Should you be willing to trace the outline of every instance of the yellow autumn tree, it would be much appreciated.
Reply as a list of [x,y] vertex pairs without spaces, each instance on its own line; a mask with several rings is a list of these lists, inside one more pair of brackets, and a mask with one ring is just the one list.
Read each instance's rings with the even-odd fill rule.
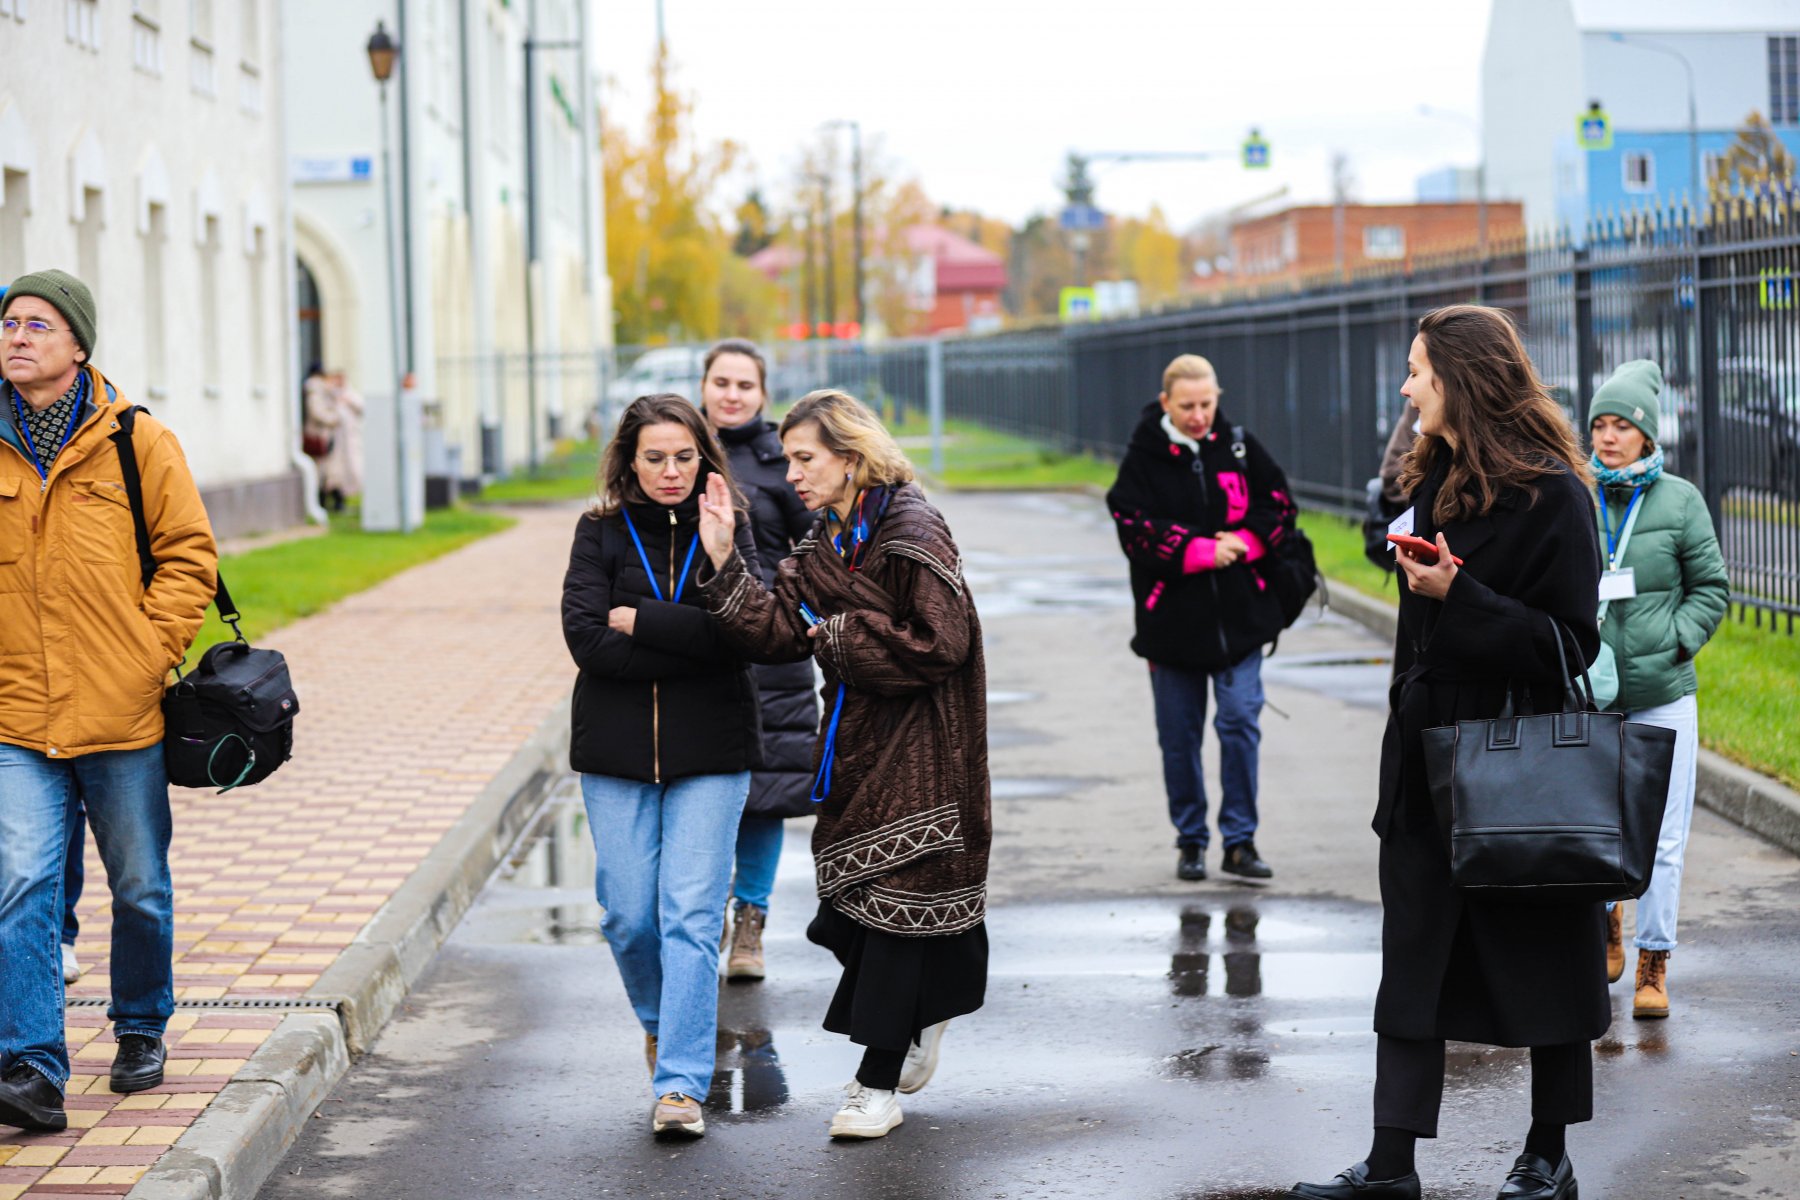
[[1182,240],[1171,228],[1160,206],[1153,206],[1146,218],[1128,218],[1118,223],[1115,236],[1117,250],[1116,267],[1122,277],[1138,282],[1140,303],[1147,306],[1174,298],[1180,291],[1184,273]]

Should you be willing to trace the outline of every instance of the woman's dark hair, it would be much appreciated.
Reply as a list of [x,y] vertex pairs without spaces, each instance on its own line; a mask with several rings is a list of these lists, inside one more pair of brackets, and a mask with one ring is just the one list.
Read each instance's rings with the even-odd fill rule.
[[764,393],[766,403],[768,396],[766,359],[760,349],[750,340],[733,338],[717,342],[706,353],[703,360],[703,382],[717,359],[726,354],[742,355],[752,360],[758,371],[759,385]]
[[1589,486],[1593,480],[1570,421],[1538,377],[1510,313],[1502,309],[1468,304],[1440,307],[1422,316],[1417,327],[1430,365],[1443,396],[1443,425],[1455,441],[1453,452],[1445,435],[1421,434],[1405,461],[1399,484],[1411,493],[1444,455],[1448,457],[1448,473],[1433,505],[1433,519],[1439,524],[1465,516],[1486,514],[1505,490],[1518,489],[1537,501],[1537,480],[1565,469]]
[[687,399],[672,392],[637,397],[625,410],[601,458],[597,486],[600,501],[590,514],[599,517],[614,515],[623,505],[651,503],[639,485],[633,465],[642,429],[659,424],[677,424],[689,430],[702,460],[696,476],[696,490],[704,487],[707,473],[721,474],[731,491],[734,505],[741,509],[744,503],[731,475],[725,453],[699,410]]

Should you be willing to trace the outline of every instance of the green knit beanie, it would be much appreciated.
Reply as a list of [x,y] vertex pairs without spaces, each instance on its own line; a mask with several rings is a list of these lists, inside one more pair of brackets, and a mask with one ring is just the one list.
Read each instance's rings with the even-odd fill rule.
[[1612,415],[1633,424],[1652,442],[1657,441],[1659,426],[1659,395],[1663,386],[1663,375],[1657,363],[1646,358],[1622,363],[1607,381],[1596,391],[1589,408],[1588,427],[1601,415]]
[[20,276],[5,290],[5,305],[9,307],[17,299],[27,296],[37,297],[52,305],[66,320],[79,346],[91,358],[96,337],[97,315],[95,301],[90,289],[73,275],[60,270],[50,269]]

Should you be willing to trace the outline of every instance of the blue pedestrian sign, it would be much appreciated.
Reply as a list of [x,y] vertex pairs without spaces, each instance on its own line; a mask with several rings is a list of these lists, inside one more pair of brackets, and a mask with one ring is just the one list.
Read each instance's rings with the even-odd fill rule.
[[1245,169],[1267,169],[1270,164],[1270,144],[1260,136],[1258,130],[1252,128],[1242,146],[1242,164]]
[[1091,231],[1102,229],[1105,225],[1106,218],[1104,213],[1094,206],[1082,204],[1072,204],[1064,208],[1060,215],[1060,225],[1065,230],[1073,232]]
[[1578,145],[1585,151],[1601,151],[1613,149],[1613,132],[1608,114],[1601,108],[1598,101],[1590,102],[1590,108],[1578,117],[1577,125]]

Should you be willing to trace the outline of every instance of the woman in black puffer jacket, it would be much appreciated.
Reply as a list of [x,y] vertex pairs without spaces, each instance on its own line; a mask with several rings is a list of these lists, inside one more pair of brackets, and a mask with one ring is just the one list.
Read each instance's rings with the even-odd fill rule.
[[[782,845],[784,819],[811,814],[810,795],[819,710],[812,665],[805,661],[754,667],[762,709],[763,767],[754,773],[737,841],[731,938],[726,974],[733,979],[760,980],[765,976],[762,934]],[[756,548],[755,564],[764,586],[772,586],[777,566],[810,531],[815,520],[787,480],[788,467],[775,425],[764,417],[768,404],[766,360],[754,344],[733,338],[715,345],[704,358],[703,408],[729,459],[732,475],[748,502]]]

